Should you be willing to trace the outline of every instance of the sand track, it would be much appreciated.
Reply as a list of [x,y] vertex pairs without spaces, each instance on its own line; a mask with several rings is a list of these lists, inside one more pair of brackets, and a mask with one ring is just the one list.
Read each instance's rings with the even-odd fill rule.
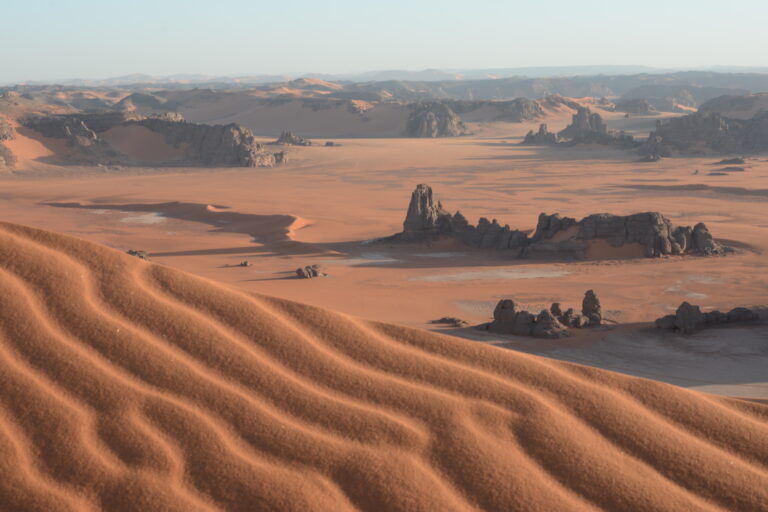
[[11,224],[0,224],[0,490],[0,510],[565,510],[767,510],[768,498],[768,406],[688,391],[669,385],[499,349],[423,331],[367,321],[291,302],[243,292],[73,238]]

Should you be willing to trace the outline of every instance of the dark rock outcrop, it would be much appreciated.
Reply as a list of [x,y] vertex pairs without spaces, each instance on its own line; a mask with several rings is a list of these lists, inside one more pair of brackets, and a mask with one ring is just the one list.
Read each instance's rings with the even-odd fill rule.
[[298,278],[307,279],[318,277],[324,277],[326,274],[321,271],[319,265],[315,264],[298,268],[295,272]]
[[452,327],[464,327],[468,325],[468,322],[456,317],[443,317],[433,320],[428,323],[433,324],[448,325]]
[[596,293],[592,290],[588,290],[585,294],[582,304],[582,313],[589,321],[589,325],[602,325],[602,312],[600,300]]
[[460,118],[446,103],[440,102],[432,102],[430,103],[423,103],[414,105],[408,118],[405,130],[404,135],[408,137],[418,137],[425,138],[462,136],[466,134],[466,128]]
[[183,161],[174,164],[214,166],[270,167],[284,162],[284,152],[273,153],[265,151],[263,146],[257,143],[251,131],[237,124],[221,125],[208,125],[187,122],[178,114],[172,112],[148,117],[120,112],[41,116],[29,116],[21,121],[24,125],[39,132],[47,137],[65,139],[70,152],[66,163],[107,164],[127,164],[131,162],[98,135],[112,127],[138,125],[162,135],[169,145],[184,149]]
[[681,304],[677,309],[675,314],[671,314],[657,319],[655,322],[657,328],[665,330],[675,330],[683,334],[691,334],[701,329],[718,325],[748,323],[758,321],[760,318],[757,312],[747,308],[741,307],[736,307],[725,313],[715,310],[708,312],[702,312],[699,306],[692,305],[686,301]]
[[146,251],[142,250],[135,250],[131,249],[126,252],[130,255],[146,261],[150,261],[151,260],[149,255]]
[[616,132],[608,130],[607,126],[600,115],[585,107],[579,107],[577,111],[572,117],[572,123],[558,133],[558,139],[566,141],[568,145],[585,144],[596,144],[609,145],[624,148],[634,147],[637,145],[632,136],[627,135],[623,132]]
[[548,338],[553,339],[571,336],[566,327],[562,325],[558,319],[548,310],[544,309],[537,315],[535,324],[532,330],[532,336],[539,338]]
[[461,213],[450,214],[434,199],[432,188],[420,183],[412,194],[402,232],[379,240],[390,242],[428,242],[443,237],[453,238],[473,247],[489,249],[507,250],[510,257],[577,259],[585,259],[592,240],[602,240],[614,247],[620,247],[626,244],[639,244],[645,257],[692,254],[706,256],[725,253],[731,251],[715,241],[704,224],[700,223],[693,228],[684,226],[674,227],[669,219],[657,212],[647,212],[624,216],[605,214],[594,214],[579,220],[554,214],[540,214],[536,229],[531,237],[524,231],[511,229],[508,225],[502,225],[495,219],[480,218],[476,226],[471,225]]
[[641,156],[646,157],[653,155],[670,156],[674,154],[701,154],[708,151],[723,153],[753,153],[768,150],[768,112],[760,112],[750,119],[730,119],[716,113],[697,113],[670,119],[664,122],[657,121],[656,129],[650,134],[648,139],[638,150]]
[[425,184],[419,184],[413,192],[403,226],[403,234],[407,238],[411,238],[415,240],[435,237],[440,234],[447,234],[449,231],[449,221],[450,215],[442,209],[442,204],[434,201],[432,188]]
[[532,129],[527,133],[521,144],[526,145],[556,145],[559,139],[557,134],[548,131],[546,124],[542,123],[539,127],[538,131],[534,133]]
[[[310,146],[312,145],[312,142],[309,140],[296,135],[289,131],[283,131],[277,140],[272,143],[278,145]],[[334,143],[330,143],[331,147]]]

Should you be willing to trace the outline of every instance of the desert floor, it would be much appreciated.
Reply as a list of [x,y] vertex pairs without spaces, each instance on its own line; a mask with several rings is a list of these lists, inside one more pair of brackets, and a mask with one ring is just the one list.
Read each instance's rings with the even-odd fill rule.
[[[496,126],[478,126],[474,136],[451,139],[344,139],[339,147],[290,148],[290,163],[274,169],[89,168],[52,166],[29,159],[14,172],[0,176],[0,219],[69,234],[122,250],[145,249],[158,262],[246,290],[294,300],[374,320],[442,331],[428,321],[444,316],[458,316],[472,323],[486,322],[499,298],[512,298],[536,312],[555,301],[577,309],[587,288],[596,290],[613,325],[555,342],[496,337],[471,329],[446,332],[488,343],[661,380],[716,393],[768,399],[768,331],[764,328],[710,330],[690,338],[660,335],[647,324],[687,300],[708,309],[766,305],[768,248],[768,156],[749,158],[744,171],[717,175],[719,157],[676,158],[641,164],[631,152],[598,147],[552,148],[518,146],[520,138],[532,124]],[[713,258],[603,259],[575,262],[539,262],[506,259],[503,253],[476,252],[456,245],[394,246],[369,241],[400,231],[412,189],[419,183],[431,184],[447,211],[460,210],[474,223],[481,215],[518,229],[533,229],[540,211],[578,217],[600,212],[620,214],[660,210],[676,224],[706,222],[714,236],[738,249],[734,255]],[[639,134],[647,133],[655,118],[616,119],[611,126]],[[294,279],[294,269],[307,264],[321,264],[330,276],[311,280]],[[551,130],[564,127],[567,119],[549,121]],[[246,259],[252,266],[237,266]]]

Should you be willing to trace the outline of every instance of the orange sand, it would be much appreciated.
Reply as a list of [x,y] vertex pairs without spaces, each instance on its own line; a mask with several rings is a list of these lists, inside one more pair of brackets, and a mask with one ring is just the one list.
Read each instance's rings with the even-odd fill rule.
[[432,333],[363,320],[317,308],[244,292],[70,237],[5,223],[0,228],[0,412],[0,503],[4,510],[46,511],[335,510],[499,510],[569,510],[759,511],[768,501],[768,407],[758,403],[706,395],[655,382],[493,348]]
[[116,126],[100,134],[101,137],[121,153],[138,162],[170,162],[183,160],[183,151],[166,143],[164,137],[160,134],[152,131],[145,127],[136,125]]

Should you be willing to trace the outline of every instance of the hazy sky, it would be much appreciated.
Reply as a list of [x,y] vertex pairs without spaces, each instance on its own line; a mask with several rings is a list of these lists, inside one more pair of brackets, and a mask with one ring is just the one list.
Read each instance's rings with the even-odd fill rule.
[[78,78],[100,78],[136,73],[163,75],[186,73],[225,75],[321,72],[342,73],[384,69],[469,68],[615,64],[634,64],[658,67],[688,67],[717,65],[768,66],[768,0],[664,0],[609,1],[589,0],[495,1],[369,0],[248,0],[0,0],[3,23],[0,29],[0,82]]

